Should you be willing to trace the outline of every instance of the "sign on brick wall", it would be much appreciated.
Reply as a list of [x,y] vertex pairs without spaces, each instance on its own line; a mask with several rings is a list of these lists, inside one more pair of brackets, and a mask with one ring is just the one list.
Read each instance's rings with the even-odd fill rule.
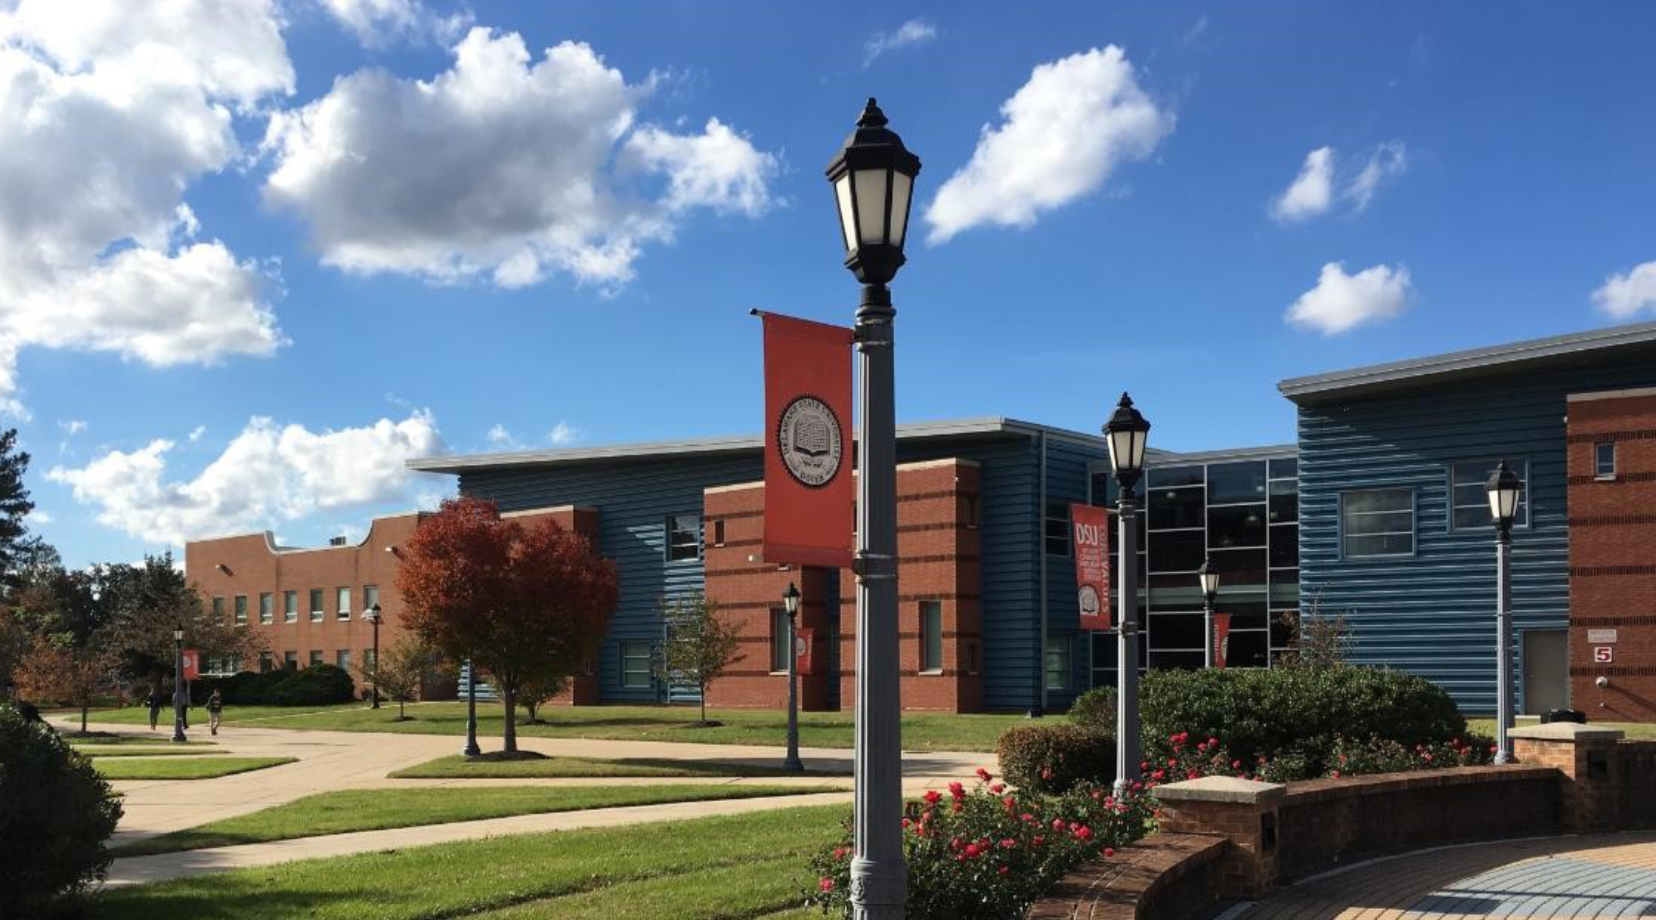
[[1614,646],[1602,646],[1593,648],[1593,659],[1595,663],[1604,664],[1613,663]]
[[1618,643],[1618,631],[1615,629],[1588,629],[1588,643],[1595,645],[1605,645]]

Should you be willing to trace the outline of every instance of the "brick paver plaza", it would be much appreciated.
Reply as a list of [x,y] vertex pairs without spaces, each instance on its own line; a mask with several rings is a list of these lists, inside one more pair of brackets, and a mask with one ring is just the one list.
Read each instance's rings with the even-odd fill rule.
[[1646,832],[1519,840],[1431,850],[1358,865],[1313,877],[1258,902],[1233,920],[1437,920],[1443,918],[1510,918],[1517,920],[1656,917],[1656,834]]

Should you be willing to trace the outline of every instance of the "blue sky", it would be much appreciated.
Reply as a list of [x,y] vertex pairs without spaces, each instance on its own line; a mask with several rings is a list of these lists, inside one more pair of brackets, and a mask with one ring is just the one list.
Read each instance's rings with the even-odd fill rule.
[[841,263],[831,196],[821,171],[872,94],[922,161],[908,265],[897,278],[900,419],[1006,415],[1093,431],[1123,388],[1132,390],[1162,448],[1197,449],[1292,441],[1295,415],[1273,386],[1286,376],[1656,317],[1656,129],[1650,5],[1230,4],[894,4],[447,4],[394,0],[237,0],[136,18],[137,7],[0,3],[0,247],[0,401],[35,460],[28,479],[39,508],[33,525],[74,563],[133,559],[192,537],[269,528],[304,545],[446,493],[452,480],[401,473],[406,456],[758,431],[761,407],[756,307],[847,324],[858,292]]

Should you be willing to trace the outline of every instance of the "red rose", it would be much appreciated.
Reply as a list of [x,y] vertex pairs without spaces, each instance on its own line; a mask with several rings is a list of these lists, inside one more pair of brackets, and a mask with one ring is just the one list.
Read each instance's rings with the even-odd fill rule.
[[1074,831],[1074,836],[1078,839],[1084,841],[1090,840],[1093,836],[1093,832],[1088,826],[1082,826]]
[[847,854],[848,850],[844,847],[838,847],[833,852],[833,859],[837,861],[843,859]]
[[987,783],[992,781],[993,777],[986,769],[979,767],[976,771],[977,776],[984,782]]
[[1115,854],[1113,848],[1106,847],[1104,851],[1104,856],[1107,858],[1113,858]]
[[819,882],[819,887],[822,892],[831,892],[835,886],[834,879],[827,877],[822,877]]
[[924,799],[928,805],[936,805],[941,799],[941,793],[935,790],[927,790],[924,795]]
[[998,874],[1004,875],[1008,874],[1009,870],[1007,866],[1001,865],[1003,866],[998,867]]
[[951,795],[957,799],[965,798],[965,791],[963,785],[959,782],[951,782],[948,788]]

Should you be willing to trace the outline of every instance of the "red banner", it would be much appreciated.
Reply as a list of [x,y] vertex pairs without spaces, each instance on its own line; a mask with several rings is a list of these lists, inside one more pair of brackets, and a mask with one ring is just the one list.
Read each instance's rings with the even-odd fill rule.
[[852,392],[852,330],[763,312],[766,422],[765,449],[765,504],[762,556],[764,562],[846,568],[851,567],[854,520],[851,420]]
[[1214,642],[1215,646],[1213,658],[1215,667],[1225,669],[1228,655],[1228,646],[1231,618],[1231,614],[1215,612],[1213,616],[1214,622]]
[[1080,628],[1090,630],[1108,630],[1112,628],[1109,579],[1109,517],[1107,509],[1078,503],[1071,506],[1074,551],[1080,615]]
[[814,662],[815,629],[802,627],[796,629],[795,652],[797,660],[796,671],[799,675],[808,676],[815,674]]
[[182,675],[184,680],[191,681],[199,679],[199,651],[194,649],[183,649],[182,654]]

